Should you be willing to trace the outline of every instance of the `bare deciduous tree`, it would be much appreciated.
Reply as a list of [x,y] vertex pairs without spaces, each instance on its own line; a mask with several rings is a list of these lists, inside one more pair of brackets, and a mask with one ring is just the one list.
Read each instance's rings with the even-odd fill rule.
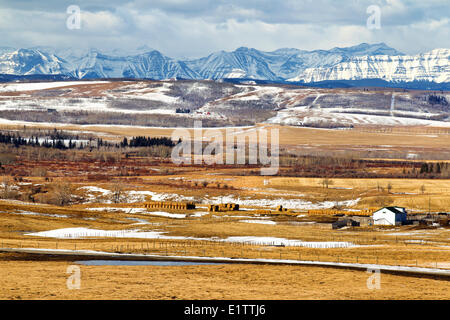
[[125,186],[122,182],[118,180],[117,182],[116,180],[112,186],[111,193],[111,201],[114,203],[120,203],[125,201],[126,199],[125,192]]
[[68,182],[58,182],[53,185],[53,193],[54,199],[56,204],[62,206],[68,205],[72,200],[72,193],[73,189],[71,184]]
[[330,185],[333,185],[334,182],[332,182],[334,181],[328,178],[325,178],[321,180],[322,187],[325,188],[329,188]]
[[425,185],[421,185],[420,190],[422,194],[424,194],[426,190],[426,189]]
[[3,190],[2,189],[1,197],[4,199],[8,199],[12,197],[13,197],[13,193],[15,196],[15,192],[13,192],[15,186],[11,177],[7,176],[4,176],[2,180],[1,186]]
[[392,193],[391,192],[393,188],[392,184],[390,183],[388,183],[387,188],[388,193]]

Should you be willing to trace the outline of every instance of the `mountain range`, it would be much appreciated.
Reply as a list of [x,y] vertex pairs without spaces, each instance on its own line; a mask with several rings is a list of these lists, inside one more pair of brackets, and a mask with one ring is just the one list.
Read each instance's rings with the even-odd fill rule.
[[201,58],[180,60],[171,58],[154,49],[143,47],[133,50],[118,50],[102,51],[95,49],[56,49],[48,47],[18,48],[0,47],[0,74],[18,76],[55,75],[78,79],[119,78],[153,79],[157,80],[170,79],[192,79],[201,80],[240,79],[295,83],[313,83],[331,81],[349,81],[373,79],[379,79],[389,83],[408,83],[417,81],[442,84],[450,82],[450,49],[436,49],[426,53],[415,55],[406,55],[382,43],[374,44],[363,43],[357,46],[310,51],[288,48],[267,52],[251,48],[241,47],[232,52],[220,51]]

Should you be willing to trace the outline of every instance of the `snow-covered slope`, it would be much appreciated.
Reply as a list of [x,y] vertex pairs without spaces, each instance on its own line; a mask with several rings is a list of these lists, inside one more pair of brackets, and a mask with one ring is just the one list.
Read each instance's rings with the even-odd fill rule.
[[155,79],[184,78],[193,79],[198,77],[196,73],[189,69],[184,62],[175,60],[165,56],[155,50],[125,56],[115,55],[112,53],[105,54],[95,49],[85,51],[77,49],[73,50],[55,50],[51,48],[43,47],[38,47],[30,49],[21,49],[17,50],[9,48],[3,48],[0,51],[0,74],[28,75],[37,74],[65,74],[79,79],[88,78],[150,78]]
[[272,80],[280,80],[280,78],[271,70],[267,60],[263,58],[258,50],[242,47],[232,52],[228,52],[222,51],[214,53],[206,57],[195,60],[187,61],[185,62],[191,69],[195,71],[204,79],[236,78],[236,74],[235,70],[239,70],[240,78],[248,78]]
[[[283,84],[237,84],[224,81],[128,81],[90,81],[75,81],[7,83],[0,84],[0,122],[15,123],[32,122],[46,122],[117,125],[152,126],[163,127],[192,126],[195,120],[201,120],[205,127],[243,126],[266,123],[323,128],[350,128],[354,126],[374,125],[450,127],[450,93],[408,90],[376,89],[334,89],[308,88],[301,86],[287,86]],[[241,71],[235,70],[227,76],[239,76]]]
[[50,53],[46,53],[40,50],[34,49],[22,49],[16,50],[9,48],[1,48],[4,50],[0,50],[0,73],[3,74],[28,75],[35,74],[63,74],[69,72],[67,62],[61,59],[55,55]]
[[186,66],[183,62],[179,62],[165,56],[156,50],[132,56],[116,56],[103,54],[96,50],[91,50],[84,56],[74,61],[71,75],[75,76],[80,79],[85,78],[146,78],[157,79],[180,78],[195,78],[196,74]]
[[249,78],[264,80],[284,80],[297,76],[299,72],[308,68],[323,67],[329,67],[341,62],[346,61],[355,56],[389,54],[401,55],[401,53],[383,43],[370,45],[365,43],[357,46],[342,48],[334,48],[330,50],[324,50],[306,51],[290,48],[279,49],[271,52],[265,52],[250,48],[242,47],[232,52],[219,51],[203,58],[187,61],[186,63],[191,69],[195,71],[204,79],[238,78],[237,74],[233,70],[241,70],[239,78]]
[[331,67],[324,67],[308,68],[295,77],[288,80],[290,81],[311,82],[316,82],[330,80],[350,80],[373,79],[382,79],[391,82],[400,82],[427,81],[439,83],[450,82],[450,49],[437,49],[428,53],[412,56],[391,56],[387,55],[369,56],[354,57],[347,61],[341,62]]

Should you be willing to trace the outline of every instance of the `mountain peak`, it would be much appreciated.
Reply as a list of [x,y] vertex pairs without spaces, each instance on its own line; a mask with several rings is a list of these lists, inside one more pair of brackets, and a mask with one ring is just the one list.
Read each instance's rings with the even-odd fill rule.
[[293,48],[281,48],[274,51],[272,51],[272,53],[279,54],[297,54],[304,51],[299,49]]
[[383,42],[379,43],[371,44],[367,43],[363,43],[356,45],[348,47],[336,47],[330,50],[331,52],[340,53],[344,53],[348,55],[355,56],[359,56],[382,55],[404,55],[404,54],[389,46]]
[[247,47],[242,46],[238,48],[234,51],[237,52],[248,52],[254,50]]
[[[4,47],[0,49],[0,73],[20,75],[37,74],[67,75],[82,78],[118,78],[122,77],[133,78],[168,79],[173,78],[198,79],[248,78],[272,81],[284,81],[288,80],[310,82],[347,79],[368,79],[379,78],[388,81],[425,81],[448,82],[449,49],[437,49],[421,54],[406,56],[383,42],[378,43],[362,43],[347,47],[336,47],[329,50],[319,50],[309,51],[292,48],[283,48],[270,52],[242,46],[231,52],[219,51],[198,59],[173,59],[146,45],[131,49],[126,48],[103,50],[92,48],[65,48],[55,49],[48,47],[38,47],[18,49]],[[399,68],[395,63],[414,60],[414,64],[408,63],[405,68]]]

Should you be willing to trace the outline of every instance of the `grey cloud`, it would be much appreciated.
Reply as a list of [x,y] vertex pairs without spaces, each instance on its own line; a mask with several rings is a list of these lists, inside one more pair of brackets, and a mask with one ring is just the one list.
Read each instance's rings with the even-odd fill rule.
[[[360,24],[365,21],[367,7],[374,4],[380,6],[386,21],[389,25],[404,24],[426,20],[445,18],[449,16],[449,1],[433,0],[429,1],[409,0],[298,0],[275,1],[271,0],[156,0],[151,1],[145,0],[93,0],[89,1],[75,0],[49,0],[45,1],[19,0],[11,1],[5,0],[0,2],[0,8],[10,8],[31,11],[64,12],[69,5],[79,5],[82,10],[94,12],[103,11],[115,12],[117,8],[124,8],[133,9],[143,14],[156,10],[175,16],[181,16],[187,18],[199,17],[210,21],[221,22],[231,19],[242,20],[257,20],[268,23],[280,23],[295,24],[300,23],[329,24]],[[402,8],[397,12],[395,8]]]
[[[326,49],[336,46],[354,45],[363,42],[384,42],[406,53],[417,53],[417,50],[432,49],[437,45],[441,47],[450,47],[448,18],[450,6],[448,0],[415,1],[411,0],[307,0],[303,1],[295,0],[276,1],[270,0],[133,0],[93,0],[89,1],[73,0],[49,0],[40,2],[29,0],[0,0],[0,36],[3,45],[27,47],[37,45],[98,47],[108,49],[127,46],[136,47],[145,44],[171,56],[203,55],[218,50],[231,50],[241,46],[255,47],[264,50],[272,50],[282,47],[296,47],[302,49]],[[86,17],[102,19],[97,23],[91,22],[80,30],[70,31],[65,28],[66,8],[73,4],[79,5]],[[382,13],[380,30],[368,31],[365,27],[368,15],[365,10],[372,4],[379,5]],[[438,28],[428,27],[437,24]]]

